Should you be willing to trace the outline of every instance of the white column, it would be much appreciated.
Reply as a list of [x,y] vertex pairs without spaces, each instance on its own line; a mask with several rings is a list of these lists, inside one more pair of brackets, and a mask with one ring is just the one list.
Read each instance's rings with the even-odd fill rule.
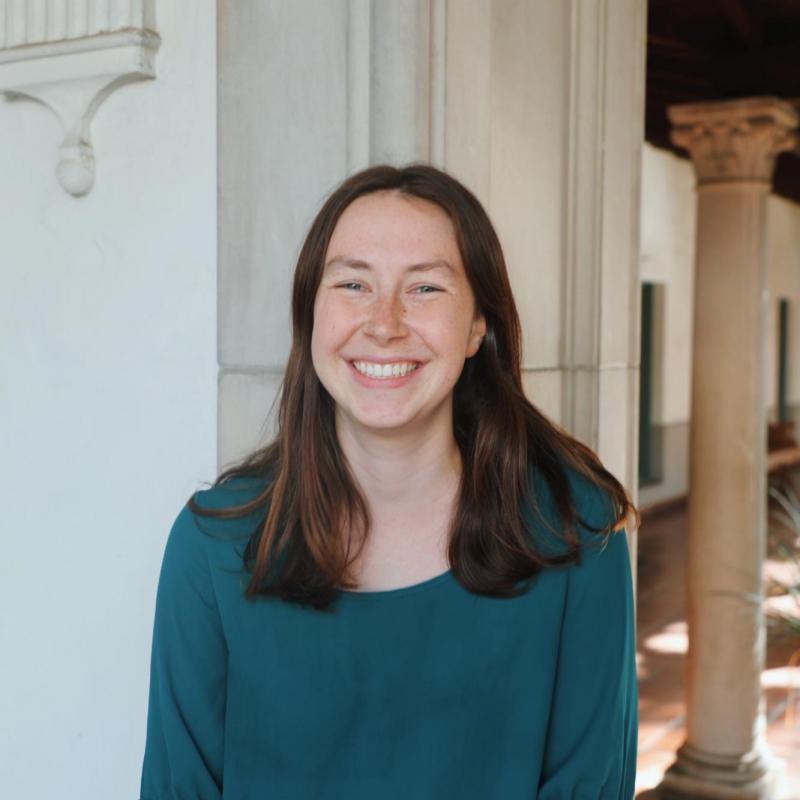
[[766,456],[765,367],[766,271],[765,256],[766,202],[777,153],[793,147],[797,116],[789,105],[771,97],[671,107],[674,143],[689,150],[697,177],[697,233],[689,477],[688,574],[687,738],[662,784],[669,797],[758,799],[772,797],[776,767],[765,746],[764,704],[760,684],[765,652],[765,630],[762,609],[762,565],[765,547]]

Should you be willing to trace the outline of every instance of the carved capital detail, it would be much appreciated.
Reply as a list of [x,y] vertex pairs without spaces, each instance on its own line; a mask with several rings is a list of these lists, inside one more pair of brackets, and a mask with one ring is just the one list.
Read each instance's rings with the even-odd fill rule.
[[781,152],[793,149],[797,146],[798,114],[790,104],[774,97],[758,97],[739,100],[677,105],[669,107],[668,114],[673,127],[671,137],[674,144],[689,151],[700,184],[722,183],[729,181],[747,181],[771,183],[776,157]]
[[64,133],[56,175],[63,189],[74,196],[86,195],[94,184],[95,160],[90,133],[91,123],[98,108],[113,91],[126,84],[155,77],[154,61],[161,39],[154,31],[154,0],[85,0],[81,3],[63,0],[27,4],[0,0],[0,93],[10,100],[28,99],[40,102],[52,110],[61,123]]

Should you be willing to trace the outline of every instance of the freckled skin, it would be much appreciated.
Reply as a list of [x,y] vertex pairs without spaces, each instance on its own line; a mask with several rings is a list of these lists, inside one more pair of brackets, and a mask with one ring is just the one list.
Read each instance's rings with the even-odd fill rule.
[[[325,258],[325,263],[336,257],[355,259],[371,264],[369,271],[346,266],[326,269],[315,299],[312,339],[312,361],[318,377],[336,403],[337,430],[347,425],[352,431],[393,436],[414,432],[452,431],[452,391],[467,359],[476,353],[485,330],[485,319],[476,312],[474,296],[467,280],[451,221],[443,210],[431,202],[390,192],[379,192],[359,197],[344,211],[335,228]],[[403,387],[366,387],[358,382],[348,361],[358,355],[427,362]],[[454,271],[439,268],[423,272],[407,272],[409,265],[444,259]]]

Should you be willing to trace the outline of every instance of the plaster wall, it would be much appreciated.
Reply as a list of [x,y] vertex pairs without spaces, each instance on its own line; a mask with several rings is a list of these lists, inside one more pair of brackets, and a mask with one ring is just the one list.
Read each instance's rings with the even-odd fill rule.
[[769,267],[767,282],[769,297],[767,319],[767,368],[766,372],[767,388],[766,402],[771,413],[776,413],[778,394],[779,300],[786,298],[789,302],[788,353],[787,362],[788,368],[787,383],[788,405],[795,408],[800,402],[800,337],[800,283],[800,206],[784,198],[770,196],[767,207],[767,259]]
[[216,469],[216,4],[159,0],[155,25],[162,38],[156,80],[120,88],[101,106],[92,127],[98,176],[92,192],[79,200],[65,193],[53,174],[62,133],[54,114],[30,101],[0,101],[0,243],[0,409],[0,433],[4,467],[0,490],[3,557],[0,561],[0,683],[0,784],[4,798],[97,800],[137,797],[145,736],[150,643],[158,571],[168,530],[186,498]]
[[690,162],[645,142],[642,157],[640,280],[657,283],[663,286],[664,307],[663,312],[663,356],[659,374],[654,378],[662,390],[653,410],[653,422],[664,425],[688,421],[690,402],[691,351],[696,206],[694,188],[694,172]]

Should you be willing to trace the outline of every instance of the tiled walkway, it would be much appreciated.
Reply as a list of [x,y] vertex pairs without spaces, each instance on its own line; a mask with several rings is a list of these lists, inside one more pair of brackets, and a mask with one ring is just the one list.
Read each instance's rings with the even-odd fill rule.
[[[687,639],[685,606],[686,511],[684,506],[656,514],[644,514],[638,544],[638,654],[640,710],[639,754],[637,776],[637,797],[658,784],[664,772],[674,761],[674,753],[685,739],[683,677]],[[789,668],[789,659],[800,646],[800,637],[788,638],[777,636],[777,630],[768,627],[767,668],[761,677],[767,704],[767,740],[772,753],[785,760],[786,766],[777,800],[800,800],[800,667]],[[774,574],[784,566],[776,559],[768,558],[767,574]],[[788,696],[792,684],[796,687],[793,700]],[[774,542],[771,536],[770,554],[774,549]],[[789,724],[793,707],[794,723]]]

